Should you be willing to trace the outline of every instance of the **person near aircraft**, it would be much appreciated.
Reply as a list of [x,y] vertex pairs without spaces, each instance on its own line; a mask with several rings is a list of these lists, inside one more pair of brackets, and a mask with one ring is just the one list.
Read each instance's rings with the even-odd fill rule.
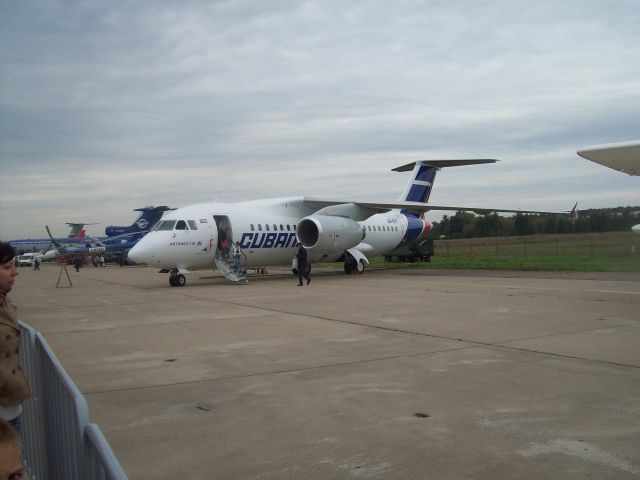
[[224,233],[226,240],[224,246],[223,244],[224,253],[224,257],[229,259],[231,246],[233,245],[231,232],[229,227],[228,226],[224,228]]
[[226,258],[227,256],[228,247],[227,232],[226,228],[223,228],[219,230],[219,234],[218,249],[220,251],[223,258]]
[[20,328],[18,323],[17,308],[9,299],[7,295],[12,289],[18,273],[14,263],[15,251],[9,243],[0,242],[0,418],[6,421],[20,434],[21,427],[22,402],[29,398],[31,394],[28,384],[20,364]]
[[33,267],[34,265],[34,271],[39,271],[40,269],[40,262],[38,258],[36,258],[35,257]]
[[22,449],[20,439],[17,432],[12,428],[10,424],[0,419],[0,479],[18,480],[23,478],[25,474],[21,458],[21,451]]
[[240,258],[242,252],[239,241],[236,241],[234,245],[233,243],[232,249],[232,253],[234,261],[235,271],[238,272],[240,271]]
[[78,272],[79,272],[82,265],[82,261],[80,256],[77,256],[74,261],[74,265],[77,273]]
[[299,282],[296,286],[303,286],[302,278],[304,277],[307,281],[308,286],[311,280],[309,273],[307,258],[307,252],[302,243],[298,242],[298,250],[296,254],[297,262],[297,270],[298,274]]

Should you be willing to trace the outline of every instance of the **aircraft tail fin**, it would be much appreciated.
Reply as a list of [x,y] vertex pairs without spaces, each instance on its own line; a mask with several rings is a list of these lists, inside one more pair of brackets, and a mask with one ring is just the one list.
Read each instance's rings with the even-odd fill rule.
[[105,234],[110,237],[119,235],[140,233],[149,231],[161,218],[165,211],[172,210],[169,206],[148,206],[133,210],[136,211],[141,212],[137,219],[130,226],[116,226],[112,225],[105,228]]
[[576,202],[569,214],[569,216],[573,221],[577,220],[578,216],[578,212],[577,208],[578,202]]
[[490,163],[494,163],[498,160],[492,159],[464,159],[460,160],[422,160],[414,162],[392,169],[392,171],[402,172],[412,170],[411,177],[404,190],[399,201],[410,201],[414,202],[427,203],[431,192],[436,175],[436,172],[442,168],[449,167]]
[[67,238],[81,238],[85,237],[86,233],[86,231],[84,228],[86,224],[84,223],[69,223],[69,222],[65,224],[68,225],[71,229],[68,235],[67,234]]

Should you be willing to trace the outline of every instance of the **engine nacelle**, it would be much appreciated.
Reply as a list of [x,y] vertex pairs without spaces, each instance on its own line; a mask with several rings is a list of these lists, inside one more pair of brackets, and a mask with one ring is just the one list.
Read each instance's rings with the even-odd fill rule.
[[296,231],[297,237],[304,247],[311,250],[338,252],[344,251],[357,245],[362,241],[365,235],[364,229],[356,222],[348,218],[334,216],[318,215],[313,215],[304,218],[298,222]]

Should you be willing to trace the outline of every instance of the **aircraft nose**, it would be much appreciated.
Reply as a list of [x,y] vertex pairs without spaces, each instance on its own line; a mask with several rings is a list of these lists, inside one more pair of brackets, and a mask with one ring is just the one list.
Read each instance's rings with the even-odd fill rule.
[[144,241],[142,238],[134,247],[130,249],[127,255],[129,259],[135,263],[149,263],[153,257],[151,252],[151,248],[149,247],[149,243]]

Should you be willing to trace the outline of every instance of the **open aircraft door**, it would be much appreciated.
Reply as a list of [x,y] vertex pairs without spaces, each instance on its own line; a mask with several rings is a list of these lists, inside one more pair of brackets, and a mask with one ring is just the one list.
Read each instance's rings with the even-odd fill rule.
[[214,255],[224,256],[228,256],[230,251],[233,239],[233,233],[231,223],[229,217],[225,215],[212,215],[216,226],[216,228],[212,230],[212,241],[215,247],[213,251]]

